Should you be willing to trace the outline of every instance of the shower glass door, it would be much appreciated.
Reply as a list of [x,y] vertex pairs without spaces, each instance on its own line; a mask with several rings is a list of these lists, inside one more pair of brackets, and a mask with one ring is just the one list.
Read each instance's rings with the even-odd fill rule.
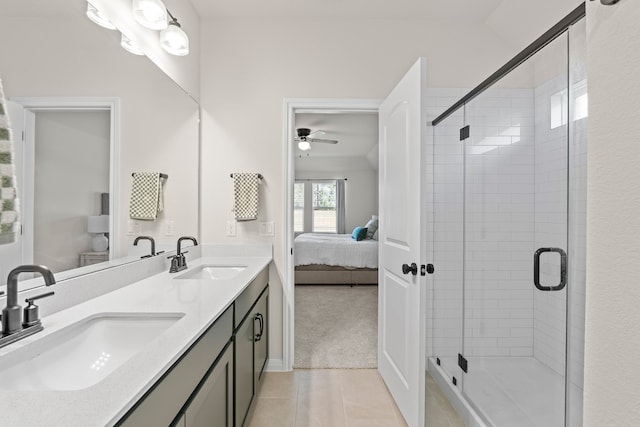
[[469,137],[460,143],[464,151],[463,348],[459,363],[463,371],[462,390],[469,402],[491,425],[499,427],[520,426],[560,427],[565,425],[565,404],[568,198],[568,166],[567,35],[562,35],[465,106],[465,122],[469,127]]

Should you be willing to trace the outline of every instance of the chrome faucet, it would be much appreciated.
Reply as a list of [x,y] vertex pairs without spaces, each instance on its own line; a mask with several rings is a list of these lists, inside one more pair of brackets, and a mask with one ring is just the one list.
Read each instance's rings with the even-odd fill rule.
[[181,271],[187,268],[186,257],[183,255],[189,251],[181,252],[181,245],[182,241],[187,240],[191,240],[194,246],[198,245],[197,238],[188,236],[184,236],[179,238],[177,242],[177,246],[176,255],[172,257],[168,257],[171,259],[171,266],[169,272],[173,273]]
[[155,242],[153,238],[149,236],[137,236],[132,245],[137,246],[139,241],[142,240],[149,240],[150,242],[151,247],[151,251],[150,255],[146,255],[142,256],[142,258],[146,258],[157,255],[156,254],[155,249]]
[[43,276],[46,286],[50,286],[56,283],[53,273],[47,267],[39,265],[24,265],[14,268],[9,274],[7,280],[7,305],[2,311],[2,335],[0,338],[0,347],[11,343],[44,329],[37,317],[37,307],[32,301],[49,296],[54,294],[52,292],[27,299],[28,305],[25,309],[25,323],[23,323],[21,315],[21,307],[18,303],[18,275],[22,273],[38,273]]

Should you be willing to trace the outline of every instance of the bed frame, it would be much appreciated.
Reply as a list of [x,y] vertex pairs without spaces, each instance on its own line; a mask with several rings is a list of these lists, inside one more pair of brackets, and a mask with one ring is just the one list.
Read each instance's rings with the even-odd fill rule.
[[351,285],[364,284],[378,284],[378,269],[366,268],[348,268],[335,266],[312,264],[312,265],[295,266],[295,284],[347,284]]

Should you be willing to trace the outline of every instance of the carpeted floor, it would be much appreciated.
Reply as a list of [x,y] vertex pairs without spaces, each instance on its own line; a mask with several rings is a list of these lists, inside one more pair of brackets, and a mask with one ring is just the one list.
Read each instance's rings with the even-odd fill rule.
[[351,287],[347,285],[297,285],[295,289],[295,347],[294,368],[377,368],[377,297],[378,287],[374,285],[362,285]]

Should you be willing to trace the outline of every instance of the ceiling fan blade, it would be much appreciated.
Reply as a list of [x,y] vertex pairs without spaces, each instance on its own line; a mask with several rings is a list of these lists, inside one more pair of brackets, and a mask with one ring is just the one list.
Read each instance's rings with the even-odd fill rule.
[[336,144],[339,142],[336,140],[323,139],[311,138],[307,138],[307,141],[312,142],[325,143],[332,144]]

